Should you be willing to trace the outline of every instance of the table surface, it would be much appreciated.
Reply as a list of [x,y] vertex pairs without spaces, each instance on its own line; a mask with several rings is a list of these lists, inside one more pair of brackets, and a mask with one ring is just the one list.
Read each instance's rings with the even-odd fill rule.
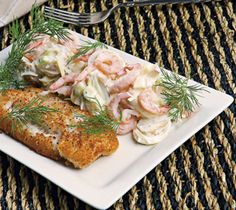
[[[86,28],[65,25],[78,32],[106,43],[134,55],[152,62],[183,75],[192,77],[196,81],[231,95],[235,97],[236,89],[235,85],[236,77],[236,0],[224,1],[182,5],[156,6],[140,8],[122,8],[118,10],[104,23]],[[235,120],[236,110],[235,100],[232,105],[197,133],[148,174],[113,205],[111,209],[210,209],[236,209],[236,124]],[[84,203],[18,162],[0,152],[0,209],[93,209]],[[83,12],[105,10],[119,1],[105,1],[51,0],[44,4],[54,7]],[[0,29],[0,49],[4,48],[10,44],[8,26]],[[20,19],[22,31],[30,27],[30,16],[26,15]]]

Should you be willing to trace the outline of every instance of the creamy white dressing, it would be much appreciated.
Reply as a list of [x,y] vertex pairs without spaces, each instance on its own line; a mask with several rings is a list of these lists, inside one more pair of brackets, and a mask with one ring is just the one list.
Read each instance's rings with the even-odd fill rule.
[[[37,81],[41,81],[44,86],[48,86],[61,76],[64,76],[73,72],[79,72],[83,70],[85,66],[84,62],[80,62],[77,64],[72,63],[68,64],[69,59],[74,55],[74,50],[79,47],[79,39],[74,32],[70,31],[69,30],[69,34],[72,39],[67,41],[62,45],[58,40],[51,37],[45,36],[41,37],[43,43],[35,48],[30,52],[29,51],[29,56],[33,56],[33,61],[28,60],[25,56],[22,59],[22,65],[24,69],[21,76],[27,78],[25,79],[32,80],[31,76],[38,77]],[[35,73],[33,74],[29,72]]]
[[26,128],[32,135],[32,136],[36,136],[38,134],[42,134],[47,138],[52,138],[52,143],[54,151],[55,150],[61,137],[61,132],[59,131],[56,133],[45,133],[45,131],[44,130],[39,128],[38,126],[31,123],[27,123]]
[[83,118],[77,114],[75,114],[73,118],[76,123],[79,122],[83,121]]
[[49,92],[51,91],[43,91],[38,94],[40,96],[45,96],[51,93]]
[[[71,126],[73,123],[72,124],[70,120],[66,118],[64,122],[65,122],[66,126],[66,130],[71,133],[75,131],[76,127]],[[75,117],[74,118],[75,120]],[[76,120],[75,121],[76,123]]]
[[137,127],[133,130],[133,134],[134,138],[137,142],[142,144],[149,145],[158,143],[166,137],[171,127],[171,121],[167,115],[163,115],[158,117],[146,119],[142,119],[138,122]]
[[[53,53],[48,53],[48,55],[45,55],[43,61],[45,62],[50,63],[56,61],[55,55],[60,52],[56,51],[56,53],[54,50]],[[48,65],[48,66],[45,67],[49,67],[49,65],[48,63]]]
[[144,89],[152,87],[154,85],[156,81],[160,76],[160,74],[157,67],[159,67],[156,65],[151,64],[143,66],[143,67],[140,74],[135,81],[133,85],[133,88],[136,89]]
[[[136,88],[138,89],[133,89],[128,92],[128,93],[130,96],[131,97],[127,99],[132,106],[133,106],[135,110],[139,112],[143,119],[144,118],[153,118],[158,115],[157,114],[153,114],[149,112],[148,112],[141,107],[138,102],[138,98],[139,94],[145,89],[140,89]],[[156,95],[155,102],[157,106],[159,106],[163,105],[163,100],[160,93],[156,93]]]
[[12,101],[8,101],[3,107],[3,109],[10,111],[12,110],[13,101],[12,103]]
[[[48,137],[52,137],[52,139],[53,149],[56,150],[57,148],[57,146],[60,140],[62,134],[60,133],[62,132],[56,132],[58,133],[51,135],[53,134],[48,134]],[[46,134],[45,136],[47,137]]]
[[79,61],[81,62],[72,62],[68,64],[67,65],[68,69],[65,69],[66,73],[69,74],[70,72],[77,73],[81,72],[87,65],[87,63],[83,61]]
[[46,135],[44,131],[37,126],[33,124],[29,123],[27,123],[26,128],[27,126],[27,130],[33,135],[31,136],[36,136],[38,134],[42,134]]
[[79,122],[83,121],[83,118],[78,114],[74,114],[73,116],[73,120],[65,119],[66,126],[66,130],[71,133],[75,131],[77,129],[76,126],[73,125],[75,125]]
[[107,80],[110,80],[107,76],[100,71],[96,69],[88,74],[90,75],[88,76],[93,76],[97,77],[99,81],[100,81],[104,84],[106,84]]

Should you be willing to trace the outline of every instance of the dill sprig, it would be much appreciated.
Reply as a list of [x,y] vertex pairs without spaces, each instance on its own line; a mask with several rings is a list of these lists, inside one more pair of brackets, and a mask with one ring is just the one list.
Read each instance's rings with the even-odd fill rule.
[[75,59],[80,57],[80,56],[84,55],[93,50],[96,50],[98,48],[107,48],[107,47],[104,43],[97,41],[96,42],[86,41],[84,39],[84,42],[87,43],[83,45],[78,49],[78,53],[77,53],[70,58],[68,62],[68,64]]
[[21,89],[25,88],[28,84],[25,81],[21,80],[22,81],[15,80],[11,79],[13,80],[8,80],[4,79],[3,81],[0,81],[0,92],[2,92],[8,89]]
[[0,116],[0,121],[7,119],[11,120],[12,124],[12,128],[11,129],[13,133],[16,128],[21,128],[21,129],[25,127],[30,123],[34,125],[38,125],[40,127],[44,127],[43,118],[44,115],[48,113],[57,112],[58,110],[48,107],[43,105],[44,100],[42,98],[36,97],[37,98],[33,98],[30,102],[23,106],[21,106],[18,104],[13,105],[10,112],[9,112],[5,115],[1,117]]
[[78,124],[78,125],[71,127],[76,127],[82,129],[82,132],[91,135],[104,133],[112,130],[116,132],[118,130],[120,123],[118,120],[113,117],[111,111],[106,107],[102,107],[98,100],[96,98],[92,98],[99,108],[100,109],[93,114],[94,115],[89,116],[82,114],[77,114],[76,117],[80,119],[81,119]]
[[11,38],[11,42],[13,42],[20,36],[21,32],[20,25],[18,20],[16,20],[12,22],[9,26],[9,31]]
[[14,41],[8,57],[5,63],[0,65],[0,90],[4,90],[12,88],[19,88],[19,83],[23,84],[22,80],[19,76],[17,70],[21,61],[21,60],[24,55],[27,48],[30,43],[35,41],[38,39],[37,35],[43,34],[60,39],[69,39],[68,35],[68,31],[63,28],[63,26],[60,22],[53,20],[45,20],[38,7],[34,6],[31,11],[32,23],[32,29],[28,30],[22,34],[20,30],[20,25],[18,20],[14,21],[10,26],[9,30],[13,41]]
[[160,93],[164,96],[164,100],[166,104],[170,107],[169,114],[170,118],[174,121],[176,121],[181,118],[187,113],[190,113],[194,111],[196,106],[199,106],[200,104],[198,100],[197,96],[200,96],[199,92],[203,91],[207,91],[206,90],[203,86],[199,85],[188,85],[188,79],[186,78],[182,78],[178,75],[176,73],[172,73],[170,74],[163,70],[162,71],[161,69],[162,77],[160,81],[157,85],[163,88],[162,93]]

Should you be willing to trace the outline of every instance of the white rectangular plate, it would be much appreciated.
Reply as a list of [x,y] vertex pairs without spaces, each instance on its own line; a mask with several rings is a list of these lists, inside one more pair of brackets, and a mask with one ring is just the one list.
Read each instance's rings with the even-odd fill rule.
[[[152,146],[144,146],[136,143],[132,140],[131,135],[119,136],[120,145],[117,151],[112,155],[108,157],[102,157],[90,166],[82,170],[78,170],[67,167],[59,163],[39,155],[29,149],[20,143],[4,134],[0,134],[0,150],[37,172],[76,197],[93,206],[100,209],[104,209],[110,206],[125,193],[143,177],[158,164],[171,153],[225,109],[232,103],[233,99],[232,97],[208,87],[204,87],[210,92],[204,92],[203,97],[199,98],[201,106],[197,112],[193,114],[190,118],[173,127],[167,137],[159,144]],[[147,64],[147,62],[117,49],[110,48],[121,55],[128,63],[140,63]],[[0,62],[6,60],[10,48],[8,47],[0,52]],[[79,35],[82,40],[92,40],[84,36]],[[195,81],[189,81],[193,84],[197,84]]]

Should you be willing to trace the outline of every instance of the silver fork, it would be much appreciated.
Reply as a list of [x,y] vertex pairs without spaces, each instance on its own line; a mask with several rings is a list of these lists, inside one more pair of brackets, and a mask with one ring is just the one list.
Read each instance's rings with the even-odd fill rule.
[[52,8],[46,6],[44,9],[44,16],[50,18],[67,23],[75,25],[91,25],[100,23],[107,19],[111,14],[113,11],[121,7],[128,7],[141,6],[156,5],[171,4],[175,4],[182,3],[180,4],[189,3],[196,3],[210,1],[208,0],[137,0],[130,2],[120,3],[111,8],[111,9],[99,12],[89,13],[81,13],[71,12],[59,9]]

